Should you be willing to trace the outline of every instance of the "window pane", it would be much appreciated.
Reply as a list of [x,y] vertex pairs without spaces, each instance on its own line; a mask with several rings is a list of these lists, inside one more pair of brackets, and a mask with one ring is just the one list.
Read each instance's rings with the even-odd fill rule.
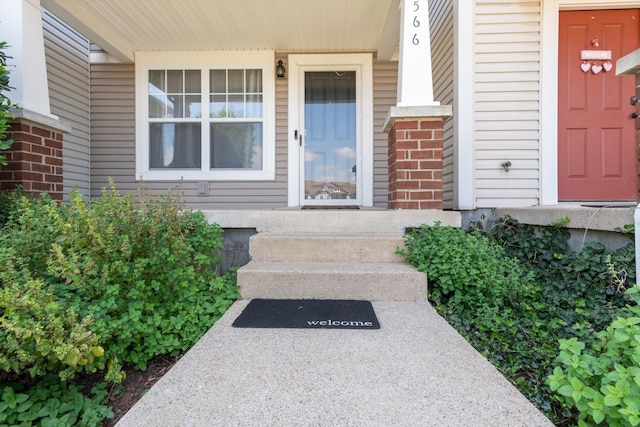
[[162,94],[165,92],[165,70],[149,70],[149,93]]
[[263,116],[262,111],[262,95],[247,95],[246,113],[246,117],[255,118],[260,118]]
[[226,93],[226,70],[210,70],[210,87],[211,93]]
[[167,99],[166,95],[155,94],[149,96],[149,118],[166,118],[166,109]]
[[183,70],[167,70],[167,93],[183,93]]
[[190,93],[197,94],[201,93],[201,74],[200,70],[185,70],[185,93]]
[[244,114],[244,95],[229,95],[228,117],[235,118],[241,118],[245,117]]
[[211,123],[211,139],[210,143],[211,163],[211,168],[222,168],[245,169],[261,170],[263,166],[262,163],[263,154],[262,139],[262,123]]
[[246,71],[246,93],[262,93],[262,69],[250,69]]
[[244,70],[228,70],[228,78],[229,82],[228,93],[244,93]]
[[150,142],[150,169],[156,169],[160,168],[197,169],[201,168],[201,127],[200,123],[151,123],[149,128]]
[[185,98],[185,116],[191,118],[202,118],[202,112],[201,95],[186,95]]
[[167,118],[184,118],[183,106],[184,107],[184,95],[168,95],[167,112]]
[[226,111],[226,95],[210,95],[210,118],[219,118],[227,116]]

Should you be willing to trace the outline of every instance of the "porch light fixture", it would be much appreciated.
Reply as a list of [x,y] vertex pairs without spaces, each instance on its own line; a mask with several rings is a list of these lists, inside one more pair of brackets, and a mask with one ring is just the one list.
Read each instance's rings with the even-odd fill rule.
[[278,60],[275,71],[276,71],[276,74],[277,78],[284,78],[286,70],[282,62],[282,60]]

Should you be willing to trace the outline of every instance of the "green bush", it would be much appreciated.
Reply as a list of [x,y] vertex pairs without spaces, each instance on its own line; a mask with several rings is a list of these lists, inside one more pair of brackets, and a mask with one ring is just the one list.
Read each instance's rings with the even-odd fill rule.
[[563,396],[566,403],[579,411],[578,426],[602,424],[612,427],[625,426],[636,426],[640,424],[640,306],[634,305],[625,310],[625,316],[616,318],[607,328],[596,335],[598,341],[589,348],[576,337],[560,340],[560,353],[556,360],[560,364],[547,379],[552,390]]
[[[11,102],[3,93],[11,89],[9,85],[9,72],[6,61],[8,58],[4,52],[7,47],[6,42],[0,41],[0,151],[9,149],[13,142],[14,141],[6,137],[9,127],[9,123],[8,121],[14,117],[10,109],[13,105]],[[0,166],[7,166],[6,155],[0,155]]]
[[[0,237],[0,246],[11,249],[5,257],[31,272],[32,277],[48,285],[52,296],[64,301],[64,307],[81,319],[86,319],[92,333],[97,335],[108,359],[114,358],[142,369],[151,358],[160,355],[176,355],[187,350],[224,312],[237,296],[236,287],[229,284],[227,278],[218,276],[215,270],[216,253],[222,246],[221,229],[216,225],[209,224],[202,213],[186,210],[171,193],[163,197],[154,197],[141,192],[137,205],[132,195],[122,196],[113,188],[88,205],[76,191],[70,194],[68,204],[60,205],[43,195],[40,199],[22,198]],[[5,287],[15,282],[18,287],[24,282],[21,268],[6,273],[3,282]],[[104,369],[104,358],[94,360],[96,369]]]
[[32,278],[28,269],[15,267],[12,249],[0,246],[0,264],[5,267],[0,272],[0,314],[0,369],[18,374],[27,370],[31,376],[43,375],[49,372],[58,373],[62,379],[71,378],[75,372],[85,367],[92,368],[94,359],[103,354],[103,349],[98,344],[98,337],[90,331],[91,318],[87,316],[80,320],[74,310],[65,307],[64,302],[54,296],[51,289],[40,280]]
[[469,232],[437,224],[433,227],[423,226],[410,231],[405,237],[407,251],[405,259],[429,276],[429,298],[438,312],[507,377],[527,397],[559,425],[569,421],[575,416],[572,408],[550,390],[546,380],[554,371],[558,340],[578,337],[586,343],[596,342],[595,331],[602,329],[621,313],[629,299],[624,292],[626,287],[635,280],[633,244],[612,253],[599,244],[590,244],[576,254],[567,250],[568,231],[558,226],[536,227],[520,224],[510,218],[503,218],[487,231],[476,229]]
[[93,426],[100,425],[101,421],[114,416],[113,411],[103,404],[107,396],[106,383],[99,384],[91,390],[91,396],[87,396],[78,386],[61,384],[56,377],[46,377],[36,385],[28,388],[21,384],[14,384],[5,386],[0,389],[2,400],[0,404],[0,427],[37,425],[42,426]]
[[7,222],[10,215],[15,209],[16,205],[20,198],[26,194],[22,186],[18,186],[18,187],[12,190],[0,191],[0,228]]
[[413,229],[405,238],[405,245],[409,252],[405,255],[406,261],[414,265],[421,271],[427,273],[428,277],[438,283],[431,290],[430,299],[437,304],[447,304],[453,306],[460,312],[471,311],[489,306],[501,308],[511,306],[522,298],[522,294],[534,291],[532,284],[532,278],[519,264],[516,260],[506,257],[503,248],[491,242],[487,237],[476,232],[468,233],[459,228],[441,226],[438,222],[435,227],[423,226]]
[[0,383],[31,382],[54,375],[69,386],[79,373],[103,372],[107,381],[120,381],[125,377],[121,367],[125,365],[144,370],[151,359],[161,355],[176,356],[185,352],[199,339],[239,296],[233,275],[221,276],[217,273],[218,253],[222,246],[222,231],[216,224],[209,224],[202,213],[189,210],[170,192],[163,196],[153,196],[142,190],[136,195],[120,195],[113,185],[89,205],[76,190],[69,194],[69,203],[61,204],[44,195],[37,198],[15,193],[7,199],[10,208],[0,232],[0,323]]

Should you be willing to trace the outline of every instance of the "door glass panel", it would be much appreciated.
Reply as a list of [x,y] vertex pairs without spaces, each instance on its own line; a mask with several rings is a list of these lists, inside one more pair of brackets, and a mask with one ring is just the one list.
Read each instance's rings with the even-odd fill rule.
[[305,83],[304,119],[305,125],[304,177],[305,199],[319,201],[353,200],[357,198],[356,189],[356,76],[355,71],[332,71],[330,72],[305,72]]

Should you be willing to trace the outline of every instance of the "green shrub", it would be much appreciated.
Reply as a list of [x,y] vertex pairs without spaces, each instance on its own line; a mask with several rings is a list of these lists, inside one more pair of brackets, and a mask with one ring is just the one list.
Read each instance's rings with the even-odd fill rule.
[[[188,210],[170,193],[162,197],[150,195],[141,190],[137,201],[130,195],[121,196],[113,186],[89,206],[75,190],[70,195],[68,204],[59,205],[45,195],[37,199],[22,197],[0,236],[0,247],[11,248],[4,252],[8,262],[20,267],[2,279],[3,286],[25,286],[21,270],[28,270],[35,282],[44,284],[45,294],[61,303],[60,313],[74,314],[97,337],[106,357],[90,359],[83,356],[79,359],[87,370],[111,368],[108,373],[117,376],[119,363],[127,363],[143,370],[149,360],[159,355],[178,355],[191,347],[237,298],[237,287],[226,277],[218,276],[215,269],[216,253],[222,246],[221,230],[217,225],[209,224],[202,213]],[[86,355],[84,346],[79,352]],[[22,321],[28,322],[26,315]]]
[[640,306],[634,305],[625,310],[625,316],[616,318],[607,328],[596,335],[598,341],[589,348],[576,337],[560,340],[560,353],[556,361],[561,365],[556,367],[548,379],[551,389],[561,395],[569,406],[574,407],[579,411],[578,426],[602,424],[612,427],[625,426],[636,426],[640,424]]
[[36,385],[28,388],[21,384],[14,384],[1,387],[2,399],[0,403],[0,427],[21,425],[19,426],[93,426],[100,425],[101,421],[114,416],[113,412],[104,403],[107,397],[106,382],[94,387],[91,391],[91,396],[87,396],[78,386],[61,384],[56,377],[46,377]]
[[18,374],[27,370],[32,377],[52,372],[58,373],[62,379],[68,379],[77,371],[84,369],[95,371],[94,361],[103,354],[103,349],[98,344],[98,337],[90,331],[91,317],[86,317],[80,320],[74,310],[65,307],[63,301],[53,295],[50,288],[40,280],[31,278],[30,272],[23,267],[14,265],[14,259],[11,248],[0,247],[0,265],[5,266],[0,272],[0,314],[0,370]]
[[467,233],[460,228],[444,227],[437,223],[434,227],[422,226],[414,229],[405,236],[405,245],[409,252],[405,255],[406,261],[414,265],[436,283],[430,290],[430,299],[437,304],[449,304],[456,307],[456,311],[463,312],[489,306],[501,308],[511,306],[522,298],[522,294],[534,291],[531,277],[515,260],[505,256],[503,248],[491,242],[487,237],[477,233]]
[[566,228],[555,226],[538,227],[519,223],[508,216],[499,220],[489,234],[505,249],[507,255],[514,258],[534,274],[536,282],[545,284],[537,298],[544,306],[544,311],[539,313],[547,319],[556,319],[564,330],[557,332],[563,336],[573,336],[577,334],[582,340],[588,341],[595,337],[594,332],[602,329],[612,321],[630,300],[623,291],[635,281],[635,249],[633,243],[610,253],[602,244],[595,242],[587,243],[580,252],[570,252],[567,247],[569,233]]
[[25,195],[24,189],[21,185],[16,188],[11,190],[0,191],[0,228],[7,222],[11,213],[15,210],[17,202],[21,197]]
[[579,253],[570,253],[567,248],[568,230],[558,226],[536,227],[520,224],[510,218],[503,218],[486,232],[477,229],[470,232],[437,224],[433,227],[422,226],[409,232],[405,237],[407,249],[406,260],[429,275],[429,298],[438,312],[497,367],[527,397],[559,425],[576,416],[572,408],[550,390],[546,380],[554,371],[558,340],[576,337],[587,343],[596,342],[595,332],[602,329],[620,314],[629,300],[624,291],[635,279],[633,244],[611,253],[599,244],[589,244]]
[[153,357],[164,355],[178,356],[190,348],[239,296],[233,274],[220,276],[216,273],[217,253],[222,246],[221,228],[214,224],[209,224],[202,213],[190,211],[170,192],[163,196],[153,196],[141,189],[136,200],[133,195],[120,196],[113,185],[89,205],[76,190],[70,194],[68,203],[60,204],[44,194],[39,197],[26,196],[19,191],[4,193],[3,225],[0,229],[0,326],[0,380],[3,399],[0,405],[0,425],[95,425],[112,414],[104,404],[106,382],[89,397],[75,382],[79,374],[98,372],[104,374],[106,381],[121,381],[125,375],[121,368],[126,364],[142,370]]
[[[3,93],[11,89],[9,85],[9,70],[6,63],[7,57],[4,51],[7,47],[6,42],[0,41],[0,151],[7,150],[12,145],[13,140],[7,138],[7,134],[9,127],[9,123],[8,121],[14,117],[10,109],[13,105],[11,102]],[[7,166],[6,155],[0,155],[0,166]]]

